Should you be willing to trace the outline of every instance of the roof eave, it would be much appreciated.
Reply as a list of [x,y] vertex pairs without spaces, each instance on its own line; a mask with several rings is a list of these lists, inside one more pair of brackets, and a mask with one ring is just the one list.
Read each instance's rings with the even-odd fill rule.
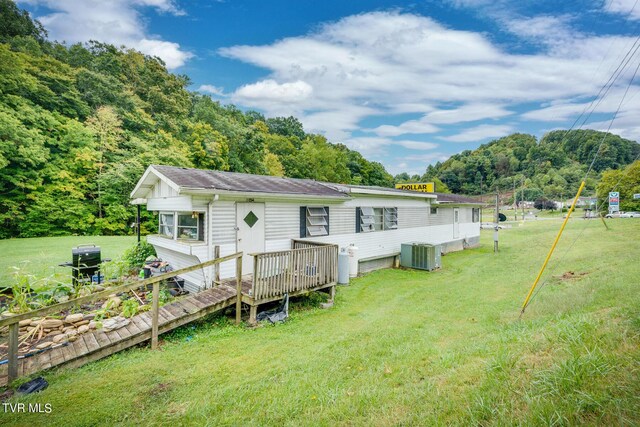
[[151,164],[146,170],[130,194],[130,199],[133,200],[143,198],[147,194],[138,194],[139,191],[144,188],[148,190],[153,186],[145,183],[150,174],[154,175],[159,179],[167,183],[171,188],[180,193],[180,187],[161,173]]

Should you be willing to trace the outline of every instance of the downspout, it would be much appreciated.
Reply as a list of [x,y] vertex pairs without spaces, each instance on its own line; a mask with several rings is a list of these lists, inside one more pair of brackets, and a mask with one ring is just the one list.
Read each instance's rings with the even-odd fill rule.
[[[214,256],[213,227],[212,228],[213,210],[213,203],[218,200],[219,196],[216,194],[211,201],[207,204],[207,214],[205,219],[207,228],[207,260],[212,260]],[[207,275],[206,282],[207,288],[213,287],[214,273],[214,266],[208,266],[207,269]]]

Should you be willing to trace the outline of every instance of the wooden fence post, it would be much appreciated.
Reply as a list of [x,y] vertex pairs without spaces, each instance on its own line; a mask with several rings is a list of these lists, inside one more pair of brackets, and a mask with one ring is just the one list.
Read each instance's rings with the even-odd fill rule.
[[9,332],[8,355],[8,384],[11,384],[18,376],[18,361],[19,327],[19,323],[14,323],[9,325]]
[[237,293],[236,310],[236,324],[241,324],[241,314],[242,292],[242,260],[243,254],[238,258],[236,258],[236,289]]
[[[216,264],[214,267],[215,271],[214,281],[216,285],[220,284],[220,264]],[[214,259],[220,258],[220,247],[221,246],[217,245],[214,248]]]
[[158,321],[159,299],[159,282],[153,283],[152,300],[152,329],[151,346],[152,350],[157,349],[158,345]]

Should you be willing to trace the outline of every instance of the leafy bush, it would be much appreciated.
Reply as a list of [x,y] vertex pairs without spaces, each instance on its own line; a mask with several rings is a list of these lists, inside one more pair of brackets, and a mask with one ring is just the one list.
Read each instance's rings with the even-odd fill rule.
[[138,311],[138,309],[140,305],[138,301],[132,298],[122,301],[122,315],[127,318],[130,318],[136,315]]
[[152,256],[156,256],[156,252],[152,245],[146,242],[141,241],[126,251],[123,256],[123,260],[131,267],[142,267],[147,257]]

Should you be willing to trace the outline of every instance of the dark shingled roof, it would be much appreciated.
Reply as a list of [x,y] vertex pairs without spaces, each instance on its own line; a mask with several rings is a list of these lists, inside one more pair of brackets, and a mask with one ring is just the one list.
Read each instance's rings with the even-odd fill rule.
[[428,193],[410,190],[392,188],[388,187],[375,186],[355,185],[345,185],[349,188],[362,189],[370,189],[383,191],[401,194],[405,195],[409,194],[409,195],[413,194],[418,195],[433,194],[435,193]]
[[437,202],[441,203],[445,203],[478,204],[482,204],[478,201],[473,199],[466,196],[454,194],[446,193],[441,193],[435,192],[437,193],[432,193],[437,196]]
[[195,189],[206,189],[242,192],[292,194],[334,197],[349,197],[348,193],[312,180],[258,175],[230,172],[226,172],[167,166],[154,165],[153,168],[180,187]]

